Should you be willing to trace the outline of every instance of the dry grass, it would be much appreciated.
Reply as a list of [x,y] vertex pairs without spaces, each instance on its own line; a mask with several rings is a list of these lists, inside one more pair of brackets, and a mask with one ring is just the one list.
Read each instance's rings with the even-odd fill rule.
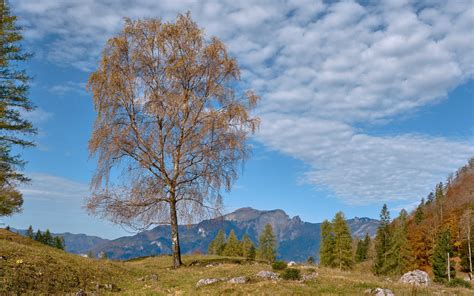
[[[6,260],[0,259],[0,295],[25,293],[30,294],[63,294],[76,292],[80,289],[101,294],[108,294],[113,292],[102,288],[97,291],[97,284],[114,284],[120,289],[119,293],[125,295],[290,295],[363,295],[366,289],[378,287],[390,289],[397,295],[474,295],[473,290],[448,288],[436,285],[425,289],[417,289],[397,283],[393,280],[375,277],[363,268],[348,272],[314,267],[319,274],[317,280],[304,283],[291,281],[280,281],[276,282],[259,280],[254,275],[260,270],[272,270],[269,265],[258,262],[248,262],[241,258],[232,258],[212,256],[183,256],[185,266],[177,270],[172,269],[171,257],[167,256],[149,257],[123,262],[83,258],[46,246],[4,230],[0,230],[0,256],[6,256]],[[207,286],[196,288],[197,280],[204,278],[232,277],[249,276],[251,282],[239,285],[222,282]],[[300,267],[303,274],[311,272],[311,268]],[[215,264],[211,267],[205,267],[209,264]]]

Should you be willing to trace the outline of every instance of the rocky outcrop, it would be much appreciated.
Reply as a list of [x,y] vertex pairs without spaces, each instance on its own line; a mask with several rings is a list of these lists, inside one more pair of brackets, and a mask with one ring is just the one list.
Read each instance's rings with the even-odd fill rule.
[[226,282],[229,282],[227,283],[238,284],[243,284],[248,282],[250,280],[245,276],[242,276],[238,277],[232,278]]
[[379,296],[395,296],[395,295],[391,290],[387,289],[380,288],[377,288],[373,289],[367,289],[365,292],[366,295]]
[[279,275],[276,273],[268,271],[261,271],[256,274],[257,277],[267,280],[279,280]]
[[423,271],[419,270],[414,270],[406,273],[400,278],[399,282],[418,286],[428,286],[430,283],[430,279],[427,273]]
[[225,281],[228,279],[226,278],[209,278],[205,279],[201,279],[197,282],[196,287],[200,287],[212,284],[219,282]]

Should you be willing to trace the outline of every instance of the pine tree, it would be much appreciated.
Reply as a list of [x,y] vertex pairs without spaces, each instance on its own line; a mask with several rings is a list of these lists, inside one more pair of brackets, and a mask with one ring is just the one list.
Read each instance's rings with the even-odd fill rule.
[[320,265],[328,267],[334,267],[334,238],[333,227],[331,223],[326,219],[321,225],[321,239],[319,256],[320,258]]
[[[252,248],[253,248],[255,252],[255,248],[254,245],[250,238],[247,234],[245,234],[242,239],[241,244],[242,252],[242,256],[248,259],[253,259],[251,258],[250,257],[250,253]],[[253,260],[255,258],[254,256]]]
[[[453,252],[451,244],[451,234],[449,230],[444,230],[438,235],[431,260],[432,265],[433,269],[433,273],[435,277],[435,281],[439,282],[443,282],[448,279],[448,274],[447,270],[448,266],[448,252],[452,259]],[[454,263],[450,263],[451,267],[450,274],[451,278],[455,277]]]
[[40,243],[44,243],[43,235],[42,234],[40,230],[38,229],[35,235],[34,240],[40,242]]
[[215,238],[211,243],[209,247],[208,253],[214,255],[223,255],[224,250],[225,246],[225,235],[223,230],[221,228]]
[[407,235],[407,225],[408,213],[404,210],[402,210],[399,215],[395,222],[393,234],[391,238],[390,249],[387,250],[386,259],[386,273],[397,275],[401,275],[407,271],[412,267],[412,258],[413,258],[410,246]]
[[30,225],[26,233],[26,236],[30,238],[31,239],[35,238],[34,237],[34,234],[32,226]]
[[55,236],[53,240],[54,244],[54,248],[55,247],[59,249],[64,250],[65,248],[64,238],[59,236]]
[[242,250],[241,245],[235,234],[234,230],[231,230],[229,234],[228,238],[226,242],[223,254],[225,256],[242,256]]
[[342,212],[338,212],[332,222],[333,226],[334,236],[334,265],[338,267],[340,270],[344,269],[348,269],[352,267],[353,263],[352,252],[352,239],[350,230],[348,225]]
[[0,24],[0,216],[8,216],[21,211],[21,207],[23,203],[23,199],[22,194],[15,188],[18,184],[30,180],[18,171],[24,165],[24,161],[17,155],[12,155],[11,151],[13,147],[24,147],[33,146],[32,141],[26,140],[24,136],[32,135],[36,132],[31,123],[23,117],[23,111],[32,111],[33,107],[27,96],[29,78],[24,71],[20,67],[20,63],[26,61],[30,55],[24,52],[20,44],[22,39],[21,28],[16,25],[16,16],[11,15],[6,1],[0,1],[0,15],[1,19]]
[[276,257],[276,239],[273,233],[273,230],[271,225],[270,224],[266,224],[264,229],[259,238],[259,247],[257,253],[258,258],[262,260],[265,260],[271,262],[275,261]]
[[391,232],[390,229],[390,214],[386,204],[384,204],[381,211],[380,218],[380,223],[378,228],[376,237],[375,242],[375,255],[374,270],[375,274],[384,274],[387,272],[386,267],[387,262],[386,261],[387,252],[391,248],[390,243]]
[[423,205],[421,203],[417,208],[414,215],[414,221],[416,225],[419,225],[423,219],[424,215],[423,209]]
[[366,261],[368,258],[368,253],[370,245],[370,241],[371,241],[370,237],[367,233],[364,239],[365,240],[359,240],[357,244],[356,254],[355,259],[355,261],[359,263],[362,262]]
[[255,260],[256,256],[256,249],[254,245],[252,244],[249,250],[247,258],[251,260]]
[[49,246],[55,246],[54,239],[51,234],[48,228],[43,235],[43,243]]

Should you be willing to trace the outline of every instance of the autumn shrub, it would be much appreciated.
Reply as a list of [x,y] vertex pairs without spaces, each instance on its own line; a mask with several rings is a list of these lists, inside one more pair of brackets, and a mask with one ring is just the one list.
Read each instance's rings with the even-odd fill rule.
[[291,268],[287,268],[282,272],[281,277],[286,280],[300,280],[301,276],[300,271],[299,269]]

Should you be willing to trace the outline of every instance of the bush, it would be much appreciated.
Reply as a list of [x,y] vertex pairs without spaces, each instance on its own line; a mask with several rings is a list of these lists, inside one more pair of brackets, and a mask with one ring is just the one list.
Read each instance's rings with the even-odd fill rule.
[[275,270],[283,270],[287,268],[287,264],[283,261],[277,261],[272,264],[272,269]]
[[301,276],[300,271],[299,269],[291,268],[287,268],[282,272],[281,277],[286,280],[300,280]]
[[458,278],[455,278],[450,281],[451,282],[446,282],[447,286],[452,287],[457,287],[472,288],[472,284],[462,279]]

